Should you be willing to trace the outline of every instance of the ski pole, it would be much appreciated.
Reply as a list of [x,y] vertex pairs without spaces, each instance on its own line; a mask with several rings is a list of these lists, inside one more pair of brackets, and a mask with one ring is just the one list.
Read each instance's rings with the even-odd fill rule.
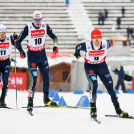
[[[16,40],[14,40],[15,50],[15,82],[16,94],[16,109],[18,109],[17,96],[17,88],[16,75]],[[15,35],[15,32],[14,33]]]
[[60,90],[61,91],[62,91],[66,84],[71,74],[75,67],[78,62],[78,58],[75,62],[75,63],[72,68],[64,84]]

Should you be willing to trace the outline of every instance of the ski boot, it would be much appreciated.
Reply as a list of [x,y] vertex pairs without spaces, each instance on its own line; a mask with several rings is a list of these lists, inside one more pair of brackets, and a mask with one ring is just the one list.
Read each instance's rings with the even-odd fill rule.
[[32,112],[33,110],[33,99],[34,98],[30,97],[28,99],[27,111]]
[[0,107],[2,108],[6,107],[5,99],[5,95],[1,95],[0,102]]
[[115,109],[116,113],[120,116],[118,117],[125,118],[129,118],[129,117],[128,113],[121,110],[120,106],[116,106]]
[[96,103],[90,103],[91,108],[90,113],[91,118],[96,119],[97,117],[97,116]]
[[50,100],[47,92],[45,92],[44,95],[44,104],[47,106],[58,106],[56,102],[54,102],[51,100]]

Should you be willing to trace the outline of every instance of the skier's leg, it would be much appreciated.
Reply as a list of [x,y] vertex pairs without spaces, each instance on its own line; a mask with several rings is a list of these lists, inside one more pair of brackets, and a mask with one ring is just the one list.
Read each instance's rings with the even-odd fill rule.
[[117,84],[115,87],[115,89],[119,90],[119,84],[120,86],[119,81],[118,79]]
[[89,85],[90,95],[89,93],[90,101],[91,109],[90,114],[92,118],[96,118],[97,116],[96,103],[97,95],[96,97],[96,92],[98,85],[97,81],[97,77],[94,71],[95,71],[94,68],[92,68],[89,64],[85,63],[85,67],[84,65],[86,75],[90,86]]
[[128,113],[125,112],[121,110],[118,100],[118,99],[113,88],[113,81],[110,73],[107,67],[107,64],[104,68],[100,68],[100,71],[99,69],[98,74],[101,80],[105,86],[107,90],[111,97],[111,99],[115,108],[116,113],[121,117],[126,118],[124,117],[128,117]]
[[121,84],[123,93],[126,93],[126,90],[125,85],[123,80]]
[[2,70],[3,84],[1,96],[0,100],[0,104],[2,107],[6,107],[5,99],[8,88],[8,81],[10,74],[10,61],[7,61],[5,62],[6,64]]
[[43,79],[43,86],[44,100],[44,104],[46,105],[57,106],[57,103],[50,100],[49,97],[49,66],[47,60],[39,64],[38,65],[39,69]]
[[28,61],[28,67],[30,76],[31,80],[30,78],[30,83],[28,91],[28,102],[27,109],[28,111],[32,111],[33,109],[32,110],[33,106],[33,100],[35,87],[37,80],[37,64],[36,63],[29,60]]

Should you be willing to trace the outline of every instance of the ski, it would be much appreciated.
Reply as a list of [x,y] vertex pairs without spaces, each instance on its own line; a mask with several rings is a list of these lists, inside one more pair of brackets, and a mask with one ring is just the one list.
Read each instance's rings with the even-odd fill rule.
[[14,110],[16,109],[9,107],[5,106],[7,107],[0,106],[0,108],[2,108]]
[[101,120],[100,122],[97,118],[91,118],[91,120],[97,122],[95,123],[101,124]]
[[[43,106],[35,106],[32,108],[62,108],[75,109],[85,109],[90,110],[90,108],[88,107],[82,107],[68,106],[50,106],[47,105]],[[28,108],[26,107],[21,107],[24,108]]]
[[29,116],[34,116],[32,112],[33,111],[29,111],[27,112],[31,115]]
[[118,115],[105,115],[105,117],[114,117],[127,119],[133,119],[134,121],[134,116],[122,117],[121,117]]

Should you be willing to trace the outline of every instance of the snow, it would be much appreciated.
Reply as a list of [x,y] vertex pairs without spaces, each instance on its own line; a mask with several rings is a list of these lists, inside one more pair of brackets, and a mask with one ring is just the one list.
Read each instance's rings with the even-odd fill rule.
[[[0,109],[0,133],[3,134],[10,134],[8,133],[17,134],[87,134],[91,133],[96,134],[133,134],[134,132],[134,120],[125,119],[117,118],[104,117],[105,114],[115,114],[114,108],[112,104],[109,95],[106,93],[96,95],[98,96],[97,101],[98,119],[101,120],[101,124],[98,124],[90,120],[90,111],[88,110],[79,109],[51,108],[38,108],[33,111],[34,116],[30,116],[27,112],[26,109],[20,107],[28,105],[27,104],[27,92],[25,91],[18,91],[18,110],[2,109]],[[123,110],[128,112],[130,115],[134,115],[134,109],[133,105],[134,101],[134,94],[127,94],[122,93],[118,94],[119,101]],[[69,105],[75,106],[79,100],[81,96],[82,95],[78,95],[71,93],[66,93],[62,92],[64,93],[59,93],[59,97],[63,96],[68,106]],[[6,99],[7,105],[11,107],[16,108],[16,105],[15,90],[9,90]],[[34,105],[43,105],[43,94],[41,93],[36,92],[35,95],[34,101]],[[87,95],[88,97],[88,93],[84,93],[83,95]]]

